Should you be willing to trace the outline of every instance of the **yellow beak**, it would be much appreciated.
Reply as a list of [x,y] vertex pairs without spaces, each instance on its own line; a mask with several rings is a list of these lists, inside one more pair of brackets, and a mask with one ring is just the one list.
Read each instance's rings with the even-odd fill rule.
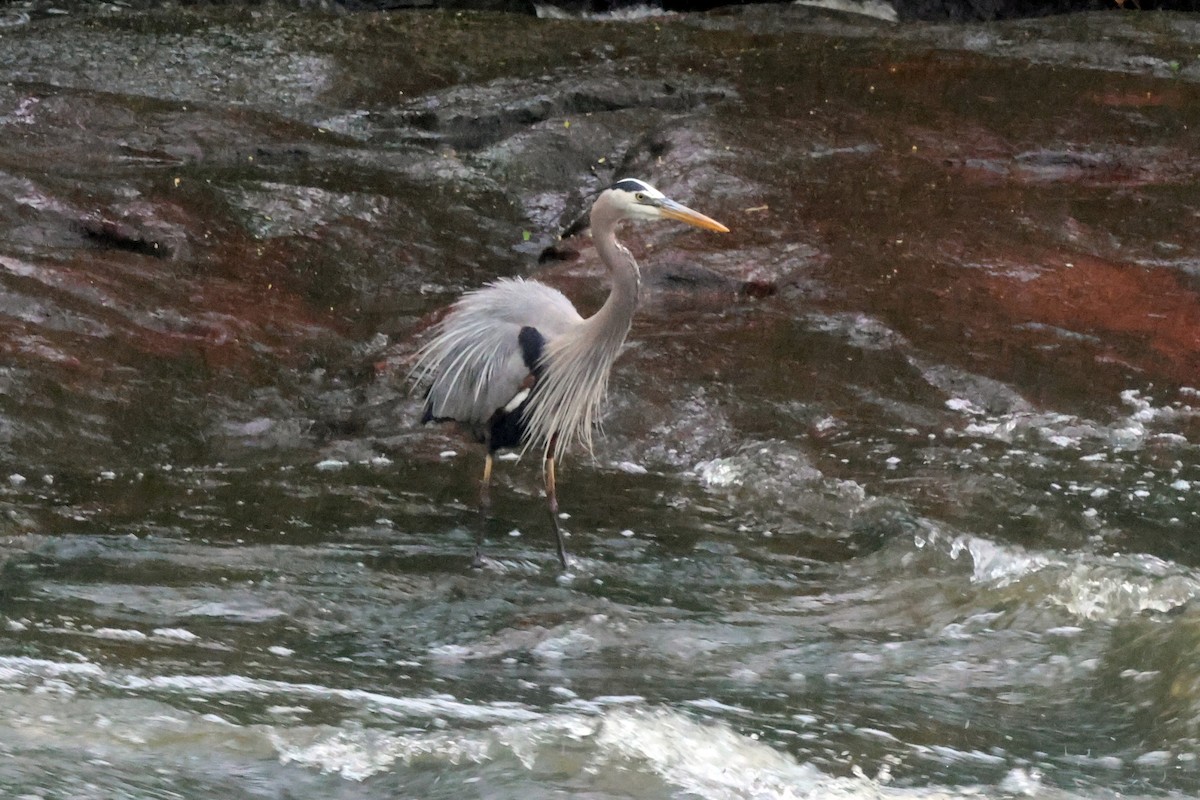
[[717,232],[729,232],[729,228],[709,217],[672,200],[664,198],[659,203],[660,212],[663,217],[680,221],[704,229]]

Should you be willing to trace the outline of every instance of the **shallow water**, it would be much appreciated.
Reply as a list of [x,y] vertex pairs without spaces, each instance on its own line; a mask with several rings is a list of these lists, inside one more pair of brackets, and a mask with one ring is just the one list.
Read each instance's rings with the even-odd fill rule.
[[[276,8],[134,11],[27,3],[5,17],[0,53],[12,72],[0,91],[0,353],[0,792],[12,798],[821,797],[1191,796],[1199,791],[1200,477],[1200,363],[1196,165],[1196,22],[1168,15],[1100,15],[983,27],[898,27],[795,8],[604,21],[423,14],[325,16]],[[419,428],[401,376],[428,320],[463,290],[497,275],[538,275],[593,309],[604,297],[594,253],[576,226],[592,193],[615,175],[638,174],[733,228],[723,237],[659,226],[627,232],[646,272],[643,308],[617,370],[597,455],[569,454],[559,479],[573,568],[560,575],[533,465],[500,462],[483,569],[470,570],[480,453],[448,430]]]

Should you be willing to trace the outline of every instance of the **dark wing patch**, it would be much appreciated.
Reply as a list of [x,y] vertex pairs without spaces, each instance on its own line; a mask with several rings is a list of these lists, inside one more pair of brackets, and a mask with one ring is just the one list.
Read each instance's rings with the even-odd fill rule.
[[505,407],[497,410],[491,421],[488,442],[491,451],[522,446],[526,425],[525,415],[543,369],[540,363],[546,340],[544,336],[533,326],[525,326],[519,332],[518,339],[523,361],[530,373],[522,383],[518,391]]
[[[520,447],[525,429],[524,417],[536,380],[543,370],[539,363],[546,343],[545,337],[533,326],[523,326],[518,333],[518,340],[523,362],[530,373],[520,386],[519,391],[508,403],[518,402],[515,408],[502,407],[496,410],[489,421],[481,428],[470,428],[477,441],[488,443],[491,450]],[[453,417],[438,417],[433,414],[428,388],[425,402],[420,420],[421,424],[455,422]]]
[[545,339],[537,329],[530,326],[521,327],[518,337],[518,342],[520,346],[523,360],[526,367],[535,375],[540,374],[541,370],[539,363],[545,344]]
[[525,416],[538,378],[531,373],[522,384],[521,389],[509,404],[518,403],[515,408],[507,407],[496,411],[491,422],[488,439],[488,444],[491,451],[503,449],[514,449],[522,446],[527,426]]

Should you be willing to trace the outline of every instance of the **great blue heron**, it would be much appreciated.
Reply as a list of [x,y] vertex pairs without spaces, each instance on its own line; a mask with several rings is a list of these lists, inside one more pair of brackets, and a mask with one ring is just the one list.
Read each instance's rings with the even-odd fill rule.
[[712,231],[727,232],[726,226],[673,200],[643,181],[623,178],[602,192],[591,208],[590,223],[596,250],[609,272],[612,290],[601,308],[585,320],[561,292],[537,281],[505,277],[462,296],[435,328],[433,338],[421,348],[410,376],[417,386],[428,385],[422,423],[455,421],[487,448],[480,492],[481,511],[488,511],[494,452],[502,449],[541,450],[550,516],[563,569],[568,567],[566,548],[559,525],[555,478],[555,456],[577,442],[592,452],[592,426],[605,395],[610,370],[627,336],[638,301],[641,271],[629,250],[617,241],[616,230],[621,221],[673,219]]

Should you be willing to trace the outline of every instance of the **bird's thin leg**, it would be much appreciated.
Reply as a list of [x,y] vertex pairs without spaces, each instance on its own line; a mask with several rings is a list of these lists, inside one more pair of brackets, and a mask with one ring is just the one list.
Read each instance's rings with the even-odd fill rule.
[[544,467],[545,483],[549,514],[556,539],[559,557],[563,569],[568,570],[568,561],[564,538],[558,522],[558,506],[556,492],[555,463],[554,449],[556,442],[556,436],[551,441],[546,453]]
[[493,467],[493,457],[490,450],[486,453],[483,474],[480,485],[478,526],[475,551],[471,566],[478,567],[482,566],[482,550],[487,529],[491,505],[490,486]]
[[493,466],[493,457],[490,451],[485,456],[484,470],[480,487],[480,498],[479,502],[480,510],[485,513],[490,512],[491,501],[490,492],[490,485]]

